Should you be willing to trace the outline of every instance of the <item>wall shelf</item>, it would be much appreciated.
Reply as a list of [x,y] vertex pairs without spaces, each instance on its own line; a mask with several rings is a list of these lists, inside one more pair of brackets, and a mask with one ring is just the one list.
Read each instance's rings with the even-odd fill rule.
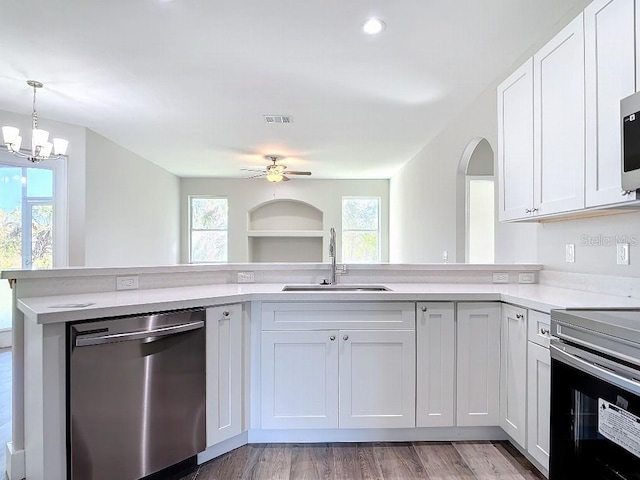
[[248,237],[323,237],[324,233],[322,230],[250,230],[246,232]]

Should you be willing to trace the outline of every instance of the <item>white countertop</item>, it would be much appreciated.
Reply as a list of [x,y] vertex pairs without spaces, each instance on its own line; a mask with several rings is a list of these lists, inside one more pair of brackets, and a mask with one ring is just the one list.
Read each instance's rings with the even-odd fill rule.
[[221,305],[255,300],[260,301],[501,301],[548,313],[551,309],[571,307],[640,307],[640,299],[572,290],[536,284],[529,285],[517,284],[400,284],[384,283],[392,292],[282,292],[283,284],[226,284],[122,291],[41,297],[29,297],[18,300],[18,307],[27,317],[41,324],[73,321],[196,307]]

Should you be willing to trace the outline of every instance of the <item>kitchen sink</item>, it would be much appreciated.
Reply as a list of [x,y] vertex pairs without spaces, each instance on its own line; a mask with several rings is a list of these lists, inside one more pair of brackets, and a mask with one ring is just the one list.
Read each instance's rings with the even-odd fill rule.
[[350,292],[376,292],[393,291],[384,285],[351,285],[347,284],[343,285],[332,285],[315,284],[311,285],[287,285],[281,290],[287,292],[318,292],[327,291]]

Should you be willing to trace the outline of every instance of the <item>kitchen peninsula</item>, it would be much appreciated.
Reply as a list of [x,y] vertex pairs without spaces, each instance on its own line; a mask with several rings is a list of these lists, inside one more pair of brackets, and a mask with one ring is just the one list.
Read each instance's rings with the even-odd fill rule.
[[[540,337],[536,322],[544,323],[551,309],[566,307],[640,307],[640,298],[556,287],[561,275],[543,271],[539,265],[401,265],[349,266],[347,274],[339,278],[341,284],[383,284],[392,291],[370,292],[282,292],[284,284],[319,284],[328,274],[327,264],[244,264],[226,265],[52,270],[3,272],[1,277],[12,282],[14,301],[14,415],[13,438],[7,457],[9,480],[38,479],[67,479],[66,416],[66,328],[72,322],[200,307],[207,308],[207,448],[198,458],[201,463],[246,443],[264,442],[486,439],[509,439],[525,453],[534,445],[524,437],[524,428],[509,431],[500,408],[516,386],[505,384],[501,374],[501,363],[508,357],[500,352],[511,347],[500,334],[511,317],[524,318],[524,348],[527,341],[527,322]],[[303,418],[287,423],[267,405],[270,399],[287,406],[269,380],[281,365],[265,365],[265,353],[294,331],[306,338],[318,331],[330,349],[335,336],[342,347],[350,340],[359,344],[383,383],[402,375],[409,390],[385,397],[386,404],[366,404],[367,408],[391,408],[398,423],[386,422],[371,414],[368,420],[354,412],[346,418],[343,407],[327,413],[325,425],[313,425]],[[335,357],[341,382],[366,381],[368,372],[353,365],[346,371],[344,358]],[[377,358],[375,349],[366,349],[370,338],[389,346],[390,358],[398,360],[396,371]],[[214,379],[212,370],[233,369],[230,386]],[[116,290],[120,277],[134,277],[139,289]],[[237,283],[239,272],[252,271],[256,283]],[[485,383],[469,382],[477,373],[464,367],[483,369]],[[528,455],[544,473],[546,467],[530,450]],[[486,399],[485,411],[478,414],[477,398]],[[222,359],[217,347],[225,343],[230,347]],[[444,374],[437,380],[430,374],[433,368]],[[223,312],[229,321],[224,329],[220,327]],[[334,386],[323,386],[328,397]]]

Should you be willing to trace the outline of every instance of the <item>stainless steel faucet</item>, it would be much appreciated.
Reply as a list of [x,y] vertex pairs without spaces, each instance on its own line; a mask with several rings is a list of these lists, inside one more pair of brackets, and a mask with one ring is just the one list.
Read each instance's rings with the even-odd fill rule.
[[331,227],[330,231],[329,250],[329,256],[331,259],[330,282],[331,285],[335,285],[337,283],[336,280],[336,235],[335,228]]

